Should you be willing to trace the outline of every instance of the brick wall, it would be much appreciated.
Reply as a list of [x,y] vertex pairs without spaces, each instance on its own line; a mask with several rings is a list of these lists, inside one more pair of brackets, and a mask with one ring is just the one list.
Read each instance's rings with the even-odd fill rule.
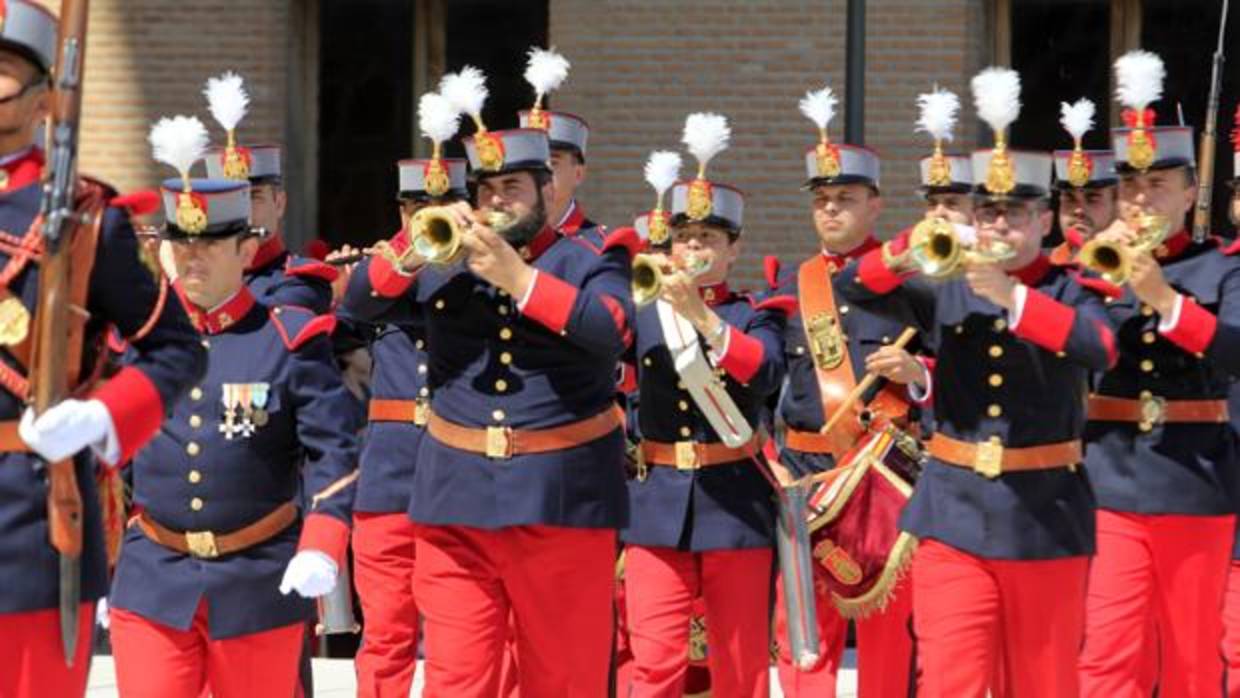
[[[614,226],[653,205],[653,194],[640,176],[647,153],[656,148],[678,148],[684,116],[693,111],[719,111],[730,117],[734,145],[711,164],[710,177],[737,185],[747,193],[746,257],[740,274],[752,285],[759,277],[760,255],[777,253],[788,265],[815,249],[806,195],[797,189],[804,177],[803,150],[817,139],[814,125],[798,113],[797,102],[806,90],[829,84],[842,99],[844,91],[845,0],[680,0],[674,3],[643,0],[551,0],[550,40],[574,65],[566,85],[554,98],[554,107],[583,115],[591,123],[590,174],[582,198],[592,217]],[[916,211],[916,160],[930,151],[927,136],[913,133],[916,95],[937,83],[958,93],[968,105],[967,79],[980,67],[989,46],[984,0],[870,0],[867,5],[866,141],[883,156],[884,221],[893,226],[909,222]],[[958,149],[970,148],[979,132],[970,108],[965,109]],[[843,141],[843,104],[830,130],[833,138]]]

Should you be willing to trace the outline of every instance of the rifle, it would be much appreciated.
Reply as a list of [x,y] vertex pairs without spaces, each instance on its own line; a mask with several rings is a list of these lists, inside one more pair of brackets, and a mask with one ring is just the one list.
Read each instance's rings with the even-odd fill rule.
[[1198,194],[1194,210],[1193,223],[1193,240],[1199,243],[1204,241],[1210,226],[1216,143],[1216,124],[1220,98],[1222,70],[1224,59],[1224,44],[1226,24],[1228,18],[1229,0],[1223,0],[1217,46],[1213,59],[1211,86],[1205,116],[1205,122],[1199,147],[1198,162]]
[[[77,180],[77,145],[81,100],[81,82],[89,0],[61,0],[57,61],[53,73],[51,122],[49,130],[51,148],[43,177],[43,196],[40,209],[44,255],[39,267],[39,282],[31,376],[35,412],[40,414],[69,396],[68,357],[70,266],[69,243],[75,229],[84,223],[75,208]],[[47,465],[49,483],[48,512],[50,542],[59,554],[59,613],[62,643],[66,664],[72,667],[77,649],[81,597],[82,497],[72,457]]]

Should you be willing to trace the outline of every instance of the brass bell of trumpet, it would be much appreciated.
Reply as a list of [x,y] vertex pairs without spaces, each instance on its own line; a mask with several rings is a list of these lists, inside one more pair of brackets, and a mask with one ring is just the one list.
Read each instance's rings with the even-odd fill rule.
[[[412,250],[431,264],[451,264],[459,258],[462,252],[461,237],[463,232],[454,215],[445,206],[429,206],[414,213],[409,222],[409,235]],[[517,218],[507,212],[499,210],[491,210],[486,217],[487,225],[500,234],[515,222]]]
[[688,274],[691,278],[701,275],[709,268],[709,263],[703,257],[689,256],[685,263],[678,266],[669,265],[665,259],[659,256],[646,254],[639,254],[634,257],[632,268],[631,285],[634,302],[639,307],[647,305],[661,297],[667,275],[678,273]]
[[914,267],[922,274],[934,278],[943,278],[954,274],[959,268],[963,260],[964,247],[951,223],[942,218],[933,217],[922,220],[914,227],[909,240],[909,259]]
[[1106,282],[1123,286],[1131,278],[1132,265],[1135,258],[1156,248],[1165,240],[1170,231],[1170,222],[1166,217],[1155,214],[1143,214],[1134,220],[1137,230],[1136,240],[1128,244],[1107,240],[1094,239],[1086,243],[1078,253],[1078,262],[1086,268],[1099,274]]

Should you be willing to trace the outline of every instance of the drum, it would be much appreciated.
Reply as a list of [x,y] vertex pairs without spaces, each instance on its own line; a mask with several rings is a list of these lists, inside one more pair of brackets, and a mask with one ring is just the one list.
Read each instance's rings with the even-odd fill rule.
[[909,563],[916,546],[916,538],[898,529],[898,520],[904,505],[908,501],[921,466],[920,444],[917,440],[892,425],[866,435],[815,488],[809,495],[808,510],[811,549],[815,563],[822,566],[826,574],[821,576],[841,614],[849,618],[861,617],[882,609]]

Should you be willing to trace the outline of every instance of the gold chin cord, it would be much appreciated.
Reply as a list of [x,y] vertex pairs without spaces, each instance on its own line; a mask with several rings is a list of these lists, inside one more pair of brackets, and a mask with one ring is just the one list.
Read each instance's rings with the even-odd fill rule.
[[659,255],[638,254],[633,259],[631,285],[634,303],[639,307],[647,305],[658,299],[662,294],[666,279],[671,275],[682,273],[694,278],[706,272],[711,266],[706,258],[695,255],[688,255],[680,264],[676,264]]
[[884,261],[888,267],[899,272],[915,272],[933,278],[945,279],[963,272],[968,264],[1000,263],[1015,256],[1015,250],[1008,244],[998,241],[992,241],[985,245],[978,243],[969,244],[962,240],[953,225],[945,219],[937,217],[923,219],[914,227],[910,236],[908,249],[900,255],[890,255],[887,246],[883,247]]
[[1085,244],[1078,253],[1078,262],[1086,268],[1098,274],[1107,282],[1117,285],[1124,285],[1130,279],[1134,258],[1152,251],[1162,244],[1170,233],[1170,221],[1166,217],[1155,214],[1142,214],[1133,220],[1132,225],[1138,230],[1135,239],[1130,243],[1094,239]]

